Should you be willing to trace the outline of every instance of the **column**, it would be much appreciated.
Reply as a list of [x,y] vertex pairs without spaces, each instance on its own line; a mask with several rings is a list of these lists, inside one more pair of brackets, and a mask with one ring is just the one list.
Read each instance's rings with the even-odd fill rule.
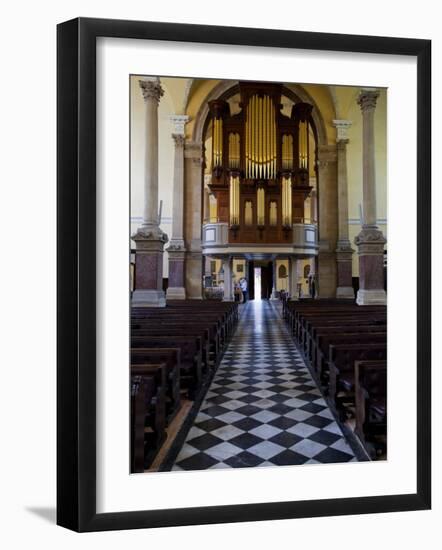
[[224,290],[223,295],[223,301],[234,301],[233,288],[233,276],[232,270],[233,262],[232,257],[228,256],[222,258],[223,280],[223,286]]
[[317,223],[318,219],[317,218],[317,194],[315,190],[313,189],[311,193],[310,200],[310,223],[314,223],[313,224]]
[[376,225],[375,151],[374,134],[374,115],[379,92],[374,89],[362,89],[358,101],[362,111],[363,127],[363,225],[361,230],[354,240],[358,248],[359,264],[359,289],[356,300],[359,305],[386,304],[386,294],[384,287],[383,253],[386,240]]
[[276,262],[277,264],[276,256],[272,263],[272,292],[270,298],[272,300],[276,300],[277,298],[277,269]]
[[203,278],[202,233],[202,222],[203,214],[202,210],[203,202],[203,151],[201,143],[186,141],[184,149],[185,175],[185,204],[184,208],[185,214],[184,236],[186,245],[185,280],[186,295],[188,299],[203,299],[203,294],[202,288]]
[[175,145],[174,164],[173,203],[172,236],[170,244],[167,250],[169,259],[169,283],[167,291],[167,299],[186,299],[184,275],[185,271],[185,255],[184,232],[183,222],[184,218],[184,155],[185,133],[185,125],[190,118],[185,115],[172,115],[170,119],[173,125],[173,131],[172,136]]
[[354,290],[352,284],[352,255],[354,251],[351,247],[349,239],[348,222],[348,189],[347,166],[347,145],[349,141],[347,133],[352,123],[347,120],[334,120],[333,123],[337,130],[337,181],[338,203],[338,238],[336,251],[337,271],[337,284],[336,297],[344,299],[355,299]]
[[203,215],[203,222],[208,223],[210,223],[210,193],[207,187],[205,185],[204,188],[204,194]]
[[144,170],[144,198],[143,221],[136,234],[132,236],[136,246],[136,257],[135,288],[132,299],[133,306],[154,307],[164,307],[166,304],[164,291],[162,289],[163,265],[163,255],[164,245],[169,237],[159,228],[158,203],[158,105],[161,97],[164,93],[158,78],[151,80],[140,80],[139,84],[145,101],[145,147]]
[[289,259],[289,282],[288,289],[290,296],[290,300],[295,301],[299,300],[298,287],[298,279],[299,261],[296,257],[292,256]]
[[325,145],[319,147],[318,154],[317,172],[318,176],[318,196],[319,202],[318,209],[319,219],[318,223],[319,231],[319,246],[317,272],[317,287],[320,292],[319,296],[322,298],[332,298],[336,297],[337,280],[337,270],[336,253],[338,229],[337,173],[337,156],[336,145]]

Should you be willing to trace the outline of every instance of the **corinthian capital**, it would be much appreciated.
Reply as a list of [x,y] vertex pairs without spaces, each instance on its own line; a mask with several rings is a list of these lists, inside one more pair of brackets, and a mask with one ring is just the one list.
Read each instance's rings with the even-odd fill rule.
[[333,120],[333,124],[337,130],[337,142],[343,141],[348,142],[348,131],[352,124],[352,121],[348,120]]
[[179,134],[184,135],[185,133],[185,126],[188,121],[189,121],[190,117],[187,115],[174,115],[169,115],[169,119],[173,126],[173,134],[177,135]]
[[184,147],[185,140],[185,136],[182,134],[172,134],[175,144],[176,147]]
[[374,88],[363,88],[359,94],[358,103],[360,106],[362,112],[371,110],[375,110],[377,99],[379,96],[379,91]]
[[159,79],[154,80],[139,80],[139,84],[145,101],[152,99],[159,103],[160,99],[164,94],[164,90],[161,86]]

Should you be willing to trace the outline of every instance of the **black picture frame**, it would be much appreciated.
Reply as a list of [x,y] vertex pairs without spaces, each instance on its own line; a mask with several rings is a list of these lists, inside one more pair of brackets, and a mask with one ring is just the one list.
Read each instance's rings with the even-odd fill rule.
[[[429,509],[431,505],[431,326],[431,75],[431,40],[332,34],[246,28],[80,18],[58,24],[57,35],[58,56],[57,145],[58,213],[57,314],[58,318],[57,353],[57,524],[78,532],[280,519],[419,510]],[[392,54],[416,57],[417,63],[417,330],[417,493],[410,494],[235,505],[109,513],[96,513],[96,269],[96,41],[97,37],[107,37],[318,50],[341,52]]]

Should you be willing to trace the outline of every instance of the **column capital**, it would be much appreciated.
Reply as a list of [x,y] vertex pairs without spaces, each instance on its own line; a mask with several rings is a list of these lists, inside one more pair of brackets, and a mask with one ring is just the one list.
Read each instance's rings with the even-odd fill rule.
[[191,118],[187,115],[180,115],[174,114],[169,116],[169,119],[173,127],[173,130],[172,135],[185,135],[185,126],[190,119]]
[[369,111],[373,111],[376,107],[377,98],[379,97],[379,91],[375,88],[362,88],[357,101],[360,106],[363,113]]
[[185,158],[196,158],[201,159],[202,157],[202,143],[198,142],[190,141],[186,141],[185,146]]
[[337,159],[337,150],[336,145],[325,145],[318,148],[317,162],[319,168],[323,168],[327,167],[330,163],[336,163]]
[[144,100],[152,99],[159,103],[160,99],[164,94],[164,90],[161,86],[159,79],[153,80],[139,80],[139,84],[143,95]]
[[173,239],[173,237],[167,249],[168,253],[174,252],[172,253],[179,252],[183,252],[187,249],[185,249],[185,244],[183,239]]
[[183,148],[185,143],[185,137],[183,134],[179,134],[173,133],[172,136],[173,139],[175,144],[175,147],[179,147]]
[[336,140],[339,144],[339,142],[343,142],[348,143],[348,131],[352,125],[352,121],[348,120],[339,119],[335,119],[334,121],[333,119],[333,125],[337,130],[337,136]]

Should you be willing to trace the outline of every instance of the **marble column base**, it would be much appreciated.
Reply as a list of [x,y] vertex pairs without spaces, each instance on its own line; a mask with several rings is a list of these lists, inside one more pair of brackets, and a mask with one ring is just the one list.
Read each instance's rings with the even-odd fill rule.
[[164,245],[168,239],[167,235],[156,225],[142,226],[132,237],[136,244],[135,271],[135,289],[132,296],[132,305],[138,307],[165,307],[166,303],[164,290],[162,290],[163,278],[163,253]]
[[132,300],[132,307],[166,307],[166,297],[164,291],[160,290],[155,290],[137,289],[133,291]]
[[337,281],[336,298],[350,299],[354,299],[355,295],[352,285],[352,255],[354,251],[351,247],[349,241],[340,240],[336,249],[337,271]]
[[203,299],[202,282],[202,253],[191,251],[186,253],[185,270],[185,285],[187,297],[189,299]]
[[360,289],[357,294],[356,303],[361,306],[366,305],[387,305],[387,295],[384,289],[380,289],[368,290]]
[[319,249],[318,265],[316,287],[317,298],[333,298],[336,296],[337,280],[337,265],[335,252]]
[[349,299],[354,300],[355,296],[355,295],[353,287],[346,286],[348,287],[338,287],[336,291],[336,298],[341,299]]
[[169,275],[168,280],[169,286],[166,294],[168,299],[175,300],[186,299],[186,292],[184,284],[185,266],[185,250],[182,243],[176,243],[172,240],[168,249],[169,263]]
[[186,291],[184,287],[168,287],[166,292],[166,296],[168,300],[185,300],[186,298]]
[[357,295],[357,305],[386,305],[387,297],[384,287],[384,279],[383,252],[386,241],[381,231],[375,226],[363,226],[362,230],[355,238],[355,243],[358,247],[359,261],[359,280],[360,288]]

